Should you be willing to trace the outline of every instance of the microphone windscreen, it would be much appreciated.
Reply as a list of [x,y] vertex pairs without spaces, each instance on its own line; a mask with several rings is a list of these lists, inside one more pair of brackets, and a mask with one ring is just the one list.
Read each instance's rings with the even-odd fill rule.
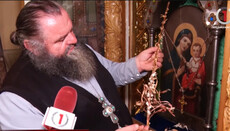
[[56,107],[56,108],[64,110],[69,112],[73,112],[75,108],[77,100],[77,92],[73,87],[67,86],[65,86],[61,88],[56,96],[54,103],[54,107]]

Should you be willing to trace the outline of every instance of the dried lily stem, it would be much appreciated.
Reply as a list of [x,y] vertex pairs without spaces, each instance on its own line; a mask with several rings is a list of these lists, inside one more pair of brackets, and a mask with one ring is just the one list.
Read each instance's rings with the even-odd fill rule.
[[168,101],[161,101],[160,98],[160,94],[163,93],[167,92],[167,90],[165,91],[160,92],[156,89],[158,84],[157,72],[156,71],[158,68],[156,64],[158,59],[157,57],[158,53],[162,50],[163,39],[164,33],[164,26],[167,20],[167,15],[169,8],[169,6],[170,2],[168,2],[166,10],[164,15],[160,16],[163,18],[162,24],[160,28],[160,32],[158,36],[158,42],[154,45],[159,48],[158,49],[152,57],[153,60],[154,58],[152,73],[149,79],[149,80],[148,84],[144,84],[142,94],[138,89],[138,91],[141,95],[141,100],[136,102],[136,106],[139,106],[139,108],[136,113],[137,113],[141,110],[143,110],[147,115],[146,125],[150,126],[150,120],[153,115],[159,112],[163,112],[167,111],[170,113],[174,116],[173,112],[174,108]]

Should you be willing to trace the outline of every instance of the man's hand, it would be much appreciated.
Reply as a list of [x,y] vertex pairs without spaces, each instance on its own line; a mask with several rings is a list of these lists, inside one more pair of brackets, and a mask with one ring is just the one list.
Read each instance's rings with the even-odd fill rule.
[[141,74],[142,71],[151,71],[153,68],[153,66],[157,66],[159,69],[162,65],[164,54],[161,52],[160,51],[157,55],[157,61],[156,65],[152,65],[155,63],[153,63],[154,61],[153,56],[155,52],[156,52],[158,48],[156,47],[151,47],[143,51],[138,55],[136,57],[136,62],[138,70]]
[[133,124],[128,126],[115,130],[118,131],[148,131],[149,127],[149,126],[140,125],[136,124]]

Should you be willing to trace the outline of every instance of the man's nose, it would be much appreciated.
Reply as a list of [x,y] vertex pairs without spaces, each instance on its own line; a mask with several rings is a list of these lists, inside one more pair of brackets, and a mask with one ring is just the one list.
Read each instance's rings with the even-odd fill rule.
[[77,39],[74,33],[72,32],[68,35],[68,39],[67,43],[69,44],[73,44],[77,43]]

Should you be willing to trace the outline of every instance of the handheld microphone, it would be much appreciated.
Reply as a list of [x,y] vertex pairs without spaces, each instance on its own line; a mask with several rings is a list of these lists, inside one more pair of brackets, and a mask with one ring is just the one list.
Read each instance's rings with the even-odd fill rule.
[[69,86],[65,86],[61,88],[56,96],[54,103],[54,107],[56,107],[56,108],[64,110],[69,112],[73,112],[75,108],[77,100],[77,91],[73,88]]
[[76,105],[77,99],[77,91],[73,88],[69,86],[65,86],[61,88],[56,96],[53,107],[48,107],[47,109],[42,123],[46,129],[53,129],[51,128],[60,129],[73,129],[75,125],[77,117],[76,119],[75,114],[71,113],[74,111]]

